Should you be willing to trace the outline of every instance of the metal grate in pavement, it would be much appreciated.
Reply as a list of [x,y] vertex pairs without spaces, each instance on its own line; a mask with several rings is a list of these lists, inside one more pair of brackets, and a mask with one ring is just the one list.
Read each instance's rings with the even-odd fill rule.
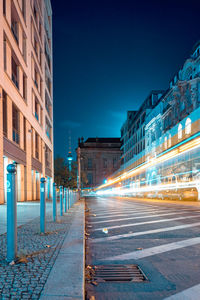
[[93,269],[94,271],[93,276],[94,280],[103,282],[133,282],[137,283],[147,281],[147,278],[142,271],[138,265],[135,265],[131,264],[129,265],[102,265],[94,266]]

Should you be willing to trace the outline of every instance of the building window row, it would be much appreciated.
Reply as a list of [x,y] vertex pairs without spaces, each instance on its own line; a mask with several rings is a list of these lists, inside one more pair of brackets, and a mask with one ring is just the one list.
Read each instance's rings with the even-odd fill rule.
[[7,73],[16,87],[19,91],[24,100],[27,100],[27,77],[22,67],[19,62],[15,53],[12,48],[11,48],[6,36],[4,34],[4,43],[3,47],[4,61],[4,69]]

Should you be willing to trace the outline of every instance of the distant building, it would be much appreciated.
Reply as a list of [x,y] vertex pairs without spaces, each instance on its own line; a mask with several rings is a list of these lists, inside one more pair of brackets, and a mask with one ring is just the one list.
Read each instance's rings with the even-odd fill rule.
[[83,173],[86,180],[85,186],[82,181],[81,187],[94,187],[103,183],[106,182],[107,178],[117,170],[120,166],[121,157],[122,151],[120,150],[121,144],[120,138],[88,138],[84,143],[83,139],[79,139],[77,151],[77,156],[79,160],[80,158],[80,163],[81,177],[83,177]]
[[50,196],[53,177],[53,102],[52,75],[52,12],[50,0],[20,0],[16,1],[8,0],[2,0],[0,3],[0,203],[6,202],[7,189],[6,184],[7,165],[13,162],[17,164],[17,201],[33,200],[40,199],[39,186],[41,177],[46,177],[47,181],[47,195]]
[[124,169],[138,165],[140,163],[144,162],[145,156],[144,158],[145,150],[145,128],[147,117],[150,112],[157,104],[164,92],[163,90],[153,90],[149,95],[143,103],[138,111],[127,111],[127,119],[123,125],[121,129],[121,135],[123,155],[123,167]]

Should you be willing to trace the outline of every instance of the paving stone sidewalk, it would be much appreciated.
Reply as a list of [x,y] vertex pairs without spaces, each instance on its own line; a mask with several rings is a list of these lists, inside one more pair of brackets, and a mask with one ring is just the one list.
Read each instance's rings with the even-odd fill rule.
[[40,221],[39,217],[19,227],[17,236],[18,244],[18,255],[21,261],[13,265],[9,265],[6,260],[6,243],[7,239],[6,234],[0,235],[0,299],[4,300],[9,299],[13,300],[26,299],[39,299],[40,295],[60,250],[64,240],[69,230],[75,216],[76,206],[71,208],[69,212],[62,217],[61,216],[56,224],[52,220],[52,216],[48,213],[47,218],[46,235],[40,235]]

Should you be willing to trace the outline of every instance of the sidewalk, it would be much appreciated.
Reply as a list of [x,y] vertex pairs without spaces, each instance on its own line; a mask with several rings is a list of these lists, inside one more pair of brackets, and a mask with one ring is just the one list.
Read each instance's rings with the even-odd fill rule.
[[50,273],[41,295],[40,300],[52,299],[84,299],[84,277],[85,261],[84,232],[85,224],[84,209],[84,205],[83,201],[79,201],[75,206],[74,211],[75,215],[74,219],[66,236],[60,251],[57,257],[54,265]]
[[7,238],[6,233],[0,235],[0,299],[5,300],[9,299],[13,300],[26,299],[59,299],[84,299],[84,269],[85,265],[84,242],[84,225],[85,221],[84,216],[85,205],[83,200],[78,202],[62,217],[59,216],[59,203],[57,203],[58,211],[58,221],[53,223],[52,216],[52,202],[47,210],[46,221],[46,234],[40,234],[40,219],[37,213],[33,213],[32,218],[28,216],[21,219],[19,214],[19,225],[23,221],[21,226],[18,227],[17,234],[17,243],[18,249],[17,254],[18,258],[14,264],[8,264],[6,260],[6,248]]

